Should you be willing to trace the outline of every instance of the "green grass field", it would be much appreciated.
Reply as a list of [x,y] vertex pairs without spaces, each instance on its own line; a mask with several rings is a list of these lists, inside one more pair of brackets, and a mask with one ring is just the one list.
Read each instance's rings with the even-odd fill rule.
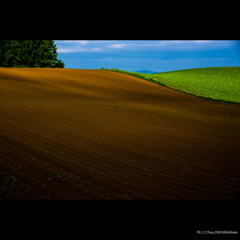
[[138,77],[158,84],[167,87],[172,88],[185,93],[211,100],[240,104],[240,67],[214,67],[212,68],[202,68],[174,71],[155,74],[147,74],[124,71],[116,69],[110,70],[120,72]]

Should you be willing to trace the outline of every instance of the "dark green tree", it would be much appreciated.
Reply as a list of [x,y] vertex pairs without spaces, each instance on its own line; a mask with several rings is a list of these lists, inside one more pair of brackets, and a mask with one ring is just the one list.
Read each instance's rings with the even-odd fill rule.
[[54,40],[0,40],[0,66],[5,67],[32,67],[55,68],[63,68],[64,64],[61,60],[57,59],[58,56],[56,44],[54,44]]
[[13,66],[17,63],[18,59],[17,53],[18,41],[19,40],[0,40],[0,66],[4,67]]

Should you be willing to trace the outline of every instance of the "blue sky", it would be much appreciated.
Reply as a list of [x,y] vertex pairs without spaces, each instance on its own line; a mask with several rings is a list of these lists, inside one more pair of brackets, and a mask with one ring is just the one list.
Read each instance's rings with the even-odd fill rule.
[[58,58],[64,61],[65,65],[65,68],[92,69],[98,69],[102,67],[107,68],[116,68],[129,71],[150,70],[157,72],[161,72],[185,69],[194,68],[211,67],[235,66],[240,67],[240,40],[55,40],[58,51]]

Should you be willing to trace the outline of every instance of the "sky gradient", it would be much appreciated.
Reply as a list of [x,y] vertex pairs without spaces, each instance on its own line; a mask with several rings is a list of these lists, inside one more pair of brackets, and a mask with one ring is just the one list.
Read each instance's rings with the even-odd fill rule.
[[98,69],[102,67],[107,68],[116,68],[127,71],[150,70],[156,72],[161,72],[193,68],[212,67],[222,67],[227,66],[240,67],[240,40],[55,40],[59,55],[57,57],[65,62],[65,68],[89,69]]

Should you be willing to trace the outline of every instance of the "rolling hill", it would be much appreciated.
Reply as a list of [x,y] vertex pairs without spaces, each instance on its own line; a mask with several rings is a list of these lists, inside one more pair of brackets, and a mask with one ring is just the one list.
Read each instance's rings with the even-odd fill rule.
[[119,70],[114,68],[113,71],[125,73],[134,76],[174,89],[188,94],[206,99],[231,103],[240,104],[240,67],[212,67],[208,68],[204,68],[188,69],[176,71],[167,72],[151,74],[138,72],[139,73]]
[[240,106],[226,103],[210,101],[192,96],[128,75],[116,72],[92,70],[62,69],[0,68],[0,199],[238,199],[240,195],[240,151],[239,147],[240,137]]

